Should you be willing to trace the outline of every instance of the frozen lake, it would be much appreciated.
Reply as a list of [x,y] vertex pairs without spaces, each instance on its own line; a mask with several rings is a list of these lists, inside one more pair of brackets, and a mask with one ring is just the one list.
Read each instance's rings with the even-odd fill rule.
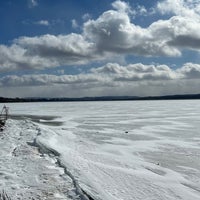
[[39,127],[41,135],[37,136],[37,142],[42,145],[59,153],[61,162],[65,165],[67,169],[83,190],[96,200],[160,200],[200,200],[200,100],[194,100],[172,101],[126,101],[104,102],[60,102],[38,103],[26,103],[6,104],[9,108],[14,120],[28,119]]

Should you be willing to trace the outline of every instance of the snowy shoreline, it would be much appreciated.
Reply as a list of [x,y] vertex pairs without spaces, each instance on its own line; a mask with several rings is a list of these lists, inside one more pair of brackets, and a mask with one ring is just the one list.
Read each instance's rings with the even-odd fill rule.
[[110,102],[64,103],[59,104],[51,103],[13,104],[9,105],[13,117],[8,121],[4,140],[0,140],[1,145],[0,154],[4,156],[0,158],[3,164],[0,169],[1,177],[0,190],[4,189],[13,200],[17,198],[23,200],[33,196],[33,199],[66,199],[81,200],[80,194],[86,193],[90,195],[89,199],[102,200],[134,199],[163,200],[199,200],[200,194],[200,157],[199,116],[198,112],[200,104],[194,104],[194,101],[164,102],[158,102]]
[[1,163],[0,170],[0,186],[2,193],[6,193],[12,200],[19,199],[47,199],[51,200],[60,199],[64,200],[73,199],[81,199],[86,200],[90,199],[84,196],[86,195],[79,195],[83,193],[77,190],[74,186],[75,180],[73,180],[65,173],[66,171],[65,167],[58,163],[58,158],[56,158],[57,154],[50,150],[46,149],[45,152],[41,152],[44,150],[44,146],[39,146],[35,143],[37,135],[41,134],[40,133],[40,129],[35,124],[28,120],[8,120],[4,131],[0,133],[0,143],[1,147],[0,150],[0,159]]

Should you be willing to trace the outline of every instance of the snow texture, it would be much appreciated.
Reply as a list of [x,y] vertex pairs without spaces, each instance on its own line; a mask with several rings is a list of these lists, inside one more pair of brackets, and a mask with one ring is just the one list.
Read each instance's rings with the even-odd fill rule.
[[128,200],[178,200],[200,200],[200,147],[199,122],[200,118],[198,113],[200,101],[174,101],[96,102],[79,102],[12,104],[8,105],[13,116],[8,122],[5,132],[1,136],[1,151],[0,183],[0,188],[4,189],[11,197],[45,199],[64,199],[73,198],[103,200],[117,200],[121,199]]
[[64,169],[60,167],[56,164],[56,159],[48,154],[44,155],[39,149],[35,143],[34,139],[39,133],[38,127],[28,120],[22,120],[18,121],[14,120],[8,120],[6,127],[3,132],[0,133],[0,164],[0,190],[4,192],[2,192],[2,197],[6,195],[13,200],[18,199],[29,199],[40,200],[46,199],[51,200],[60,199],[64,200],[71,199],[79,199],[76,195],[74,190],[74,186],[71,179],[64,173]]

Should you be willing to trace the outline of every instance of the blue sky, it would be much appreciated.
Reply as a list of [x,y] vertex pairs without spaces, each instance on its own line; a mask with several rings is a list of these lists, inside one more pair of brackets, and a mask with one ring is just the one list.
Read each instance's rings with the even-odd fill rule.
[[137,0],[133,1],[111,0],[23,0],[16,1],[11,0],[1,0],[0,5],[0,96],[15,97],[72,97],[114,95],[125,95],[142,96],[199,93],[200,73],[199,51],[200,47],[200,0],[167,0],[155,1]]

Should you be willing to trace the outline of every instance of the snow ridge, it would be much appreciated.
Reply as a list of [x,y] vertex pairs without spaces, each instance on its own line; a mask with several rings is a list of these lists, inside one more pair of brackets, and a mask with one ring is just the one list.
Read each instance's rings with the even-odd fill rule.
[[33,145],[37,146],[42,154],[46,154],[51,157],[53,156],[56,160],[56,162],[55,163],[60,167],[64,169],[65,174],[69,176],[72,179],[73,183],[74,186],[76,190],[76,194],[80,197],[81,200],[94,200],[94,198],[92,197],[83,190],[80,186],[78,182],[73,175],[62,162],[60,158],[59,159],[60,153],[53,149],[49,147],[48,147],[35,138],[34,140],[34,144]]
[[[52,200],[80,200],[79,196],[74,192],[75,188],[73,182],[70,177],[65,174],[63,168],[55,165],[55,159],[51,157],[46,154],[41,154],[36,142],[39,130],[37,125],[28,120],[15,120],[9,119],[4,130],[0,135],[0,156],[0,191],[5,191],[1,193],[3,194],[2,198],[6,196],[3,193],[7,195],[11,200],[20,199],[36,199],[41,200],[45,199]],[[56,152],[49,151],[57,156]]]

